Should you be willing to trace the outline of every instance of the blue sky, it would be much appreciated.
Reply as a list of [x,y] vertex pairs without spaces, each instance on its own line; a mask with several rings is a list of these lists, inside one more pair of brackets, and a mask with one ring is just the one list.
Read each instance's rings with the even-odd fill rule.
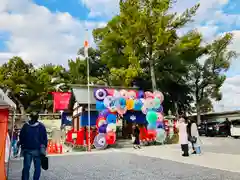
[[[89,29],[88,37],[93,46],[93,40],[91,36],[91,30],[95,28],[104,26],[106,22],[119,12],[118,4],[119,0],[2,0],[0,8],[0,63],[6,62],[11,57],[15,55],[23,57],[27,62],[31,62],[38,66],[44,63],[56,63],[66,65],[68,59],[76,57],[76,53],[79,47],[81,47],[86,36],[85,29]],[[234,35],[234,39],[233,43],[229,48],[240,53],[240,0],[179,0],[171,10],[179,13],[199,2],[201,4],[193,23],[181,30],[181,34],[191,29],[196,28],[203,33],[205,42],[209,42],[223,33],[231,31]],[[237,59],[232,62],[232,66],[227,74],[228,78],[225,83],[222,89],[225,95],[223,101],[227,109],[232,109],[240,106],[240,61]],[[236,97],[232,101],[228,102],[232,97]]]

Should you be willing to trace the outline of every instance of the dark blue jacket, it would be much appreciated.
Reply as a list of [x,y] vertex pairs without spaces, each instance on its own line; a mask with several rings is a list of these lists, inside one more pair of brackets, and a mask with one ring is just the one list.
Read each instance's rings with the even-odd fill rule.
[[33,123],[30,121],[26,123],[25,123],[22,128],[20,134],[20,144],[22,148],[22,149],[29,150],[40,150],[43,145],[46,147],[47,147],[48,140],[47,139],[47,134],[45,126],[41,123],[37,121],[38,122]]

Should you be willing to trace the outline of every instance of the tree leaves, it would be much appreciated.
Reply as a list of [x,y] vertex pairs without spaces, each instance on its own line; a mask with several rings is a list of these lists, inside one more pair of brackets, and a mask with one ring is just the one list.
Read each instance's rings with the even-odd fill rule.
[[[196,103],[195,109],[198,113],[212,110],[212,105],[211,100],[221,100],[222,96],[220,89],[226,78],[224,73],[229,69],[232,58],[236,58],[236,52],[228,50],[233,38],[232,33],[227,33],[216,39],[211,43],[203,43],[203,38],[201,33],[194,29],[180,36],[178,31],[192,21],[200,5],[198,4],[180,14],[169,11],[175,2],[171,0],[120,0],[120,14],[112,18],[105,27],[93,30],[93,36],[97,47],[88,49],[89,56],[86,62],[84,58],[84,48],[80,48],[78,52],[78,58],[68,60],[68,68],[52,64],[47,64],[35,69],[32,64],[26,63],[19,57],[14,57],[0,67],[0,86],[5,90],[9,89],[12,99],[21,107],[28,111],[35,108],[43,110],[52,108],[52,102],[49,97],[49,92],[56,91],[65,91],[69,90],[68,84],[87,84],[87,61],[89,62],[90,80],[92,84],[102,84],[112,86],[137,86],[141,89],[146,90],[151,90],[156,88],[164,92],[165,97],[164,106],[165,113],[170,109],[177,114],[184,111],[190,112],[195,111],[191,104]],[[204,59],[204,63],[199,61]]]

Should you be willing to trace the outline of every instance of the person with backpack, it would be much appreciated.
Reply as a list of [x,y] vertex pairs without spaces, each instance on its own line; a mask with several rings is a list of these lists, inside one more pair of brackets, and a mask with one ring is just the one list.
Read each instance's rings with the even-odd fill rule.
[[40,179],[41,171],[41,158],[42,156],[46,156],[46,150],[48,142],[46,129],[44,125],[40,122],[38,120],[40,115],[36,112],[34,112],[30,114],[30,120],[24,124],[20,132],[20,142],[19,142],[21,147],[24,159],[23,164],[22,176],[22,180],[29,180],[29,169],[30,171],[32,161],[33,161],[35,170],[34,173],[33,180],[38,180]]

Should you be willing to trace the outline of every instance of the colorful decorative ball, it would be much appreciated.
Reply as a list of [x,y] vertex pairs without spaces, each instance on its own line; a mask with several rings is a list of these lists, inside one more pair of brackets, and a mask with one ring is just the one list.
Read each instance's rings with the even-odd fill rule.
[[140,111],[142,108],[143,104],[141,100],[139,99],[135,99],[134,102],[134,110],[136,111]]
[[151,110],[147,112],[146,119],[147,120],[149,124],[155,123],[157,121],[158,117],[157,113],[154,111]]
[[100,101],[104,100],[107,95],[107,91],[105,89],[99,88],[101,89],[97,89],[94,93],[94,97],[97,98],[95,99]]
[[157,120],[158,122],[162,122],[164,119],[164,117],[162,113],[157,112]]
[[128,104],[126,104],[127,110],[133,110],[134,106],[134,100],[132,99],[127,99],[126,103]]
[[148,130],[155,130],[157,127],[156,121],[155,123],[149,123],[147,127]]
[[140,90],[138,92],[138,98],[141,98],[139,99],[144,98],[144,94],[145,96],[144,91]]
[[101,111],[105,109],[104,103],[101,101],[96,101],[96,109],[99,111]]
[[116,138],[116,133],[112,132],[108,132],[106,135],[106,140],[107,144],[111,145],[115,144]]
[[111,107],[112,106],[113,106],[115,102],[115,98],[111,96],[107,96],[105,97],[103,102],[106,108],[110,109]]
[[160,108],[161,104],[161,103],[160,99],[155,97],[154,100],[154,109],[156,109]]
[[161,104],[159,108],[154,108],[155,111],[161,113],[163,112],[163,106]]
[[146,100],[145,98],[144,105],[147,109],[153,109],[155,107],[155,103],[153,98],[147,98]]
[[116,132],[116,124],[115,123],[111,123],[107,125],[106,133],[107,132]]
[[143,105],[141,109],[143,114],[147,114],[148,110],[144,105]]
[[157,129],[160,128],[164,128],[164,123],[162,122],[157,121],[156,123]]
[[156,137],[156,141],[160,143],[164,143],[167,136],[165,130],[162,128],[160,128],[156,130],[157,134]]
[[148,91],[147,92],[146,90],[145,95],[146,100],[148,98],[152,98],[153,99],[154,98],[154,94],[152,92]]
[[153,96],[159,98],[161,103],[164,101],[164,97],[163,93],[159,91],[155,91],[153,94],[155,95]]
[[111,88],[107,88],[106,90],[107,92],[108,97],[109,96],[113,96],[114,94],[114,92],[115,90]]
[[108,114],[107,118],[107,122],[108,124],[112,123],[116,123],[117,117],[117,115],[115,114]]
[[101,125],[98,129],[98,132],[101,133],[106,133],[107,131],[107,126],[109,125],[106,124]]
[[118,106],[117,104],[118,108],[120,107],[121,108],[125,108],[126,106],[126,99],[122,97],[121,96],[118,100]]
[[127,108],[126,107],[124,108],[119,107],[118,109],[117,107],[117,113],[120,115],[122,115],[126,113],[127,112]]
[[128,97],[128,91],[127,91],[123,89],[124,90],[120,90],[121,97],[122,97],[126,99],[128,99],[129,95]]
[[104,149],[108,146],[106,138],[106,135],[102,133],[100,133],[96,136],[95,136],[93,144],[94,144],[95,148],[101,150],[99,149]]
[[99,113],[100,118],[101,117],[105,117],[105,119],[110,112],[108,109],[105,109],[103,110]]
[[129,99],[133,99],[133,100],[137,98],[137,94],[136,91],[132,90],[131,89],[128,93],[128,97]]
[[121,95],[119,91],[118,90],[114,90],[113,96],[115,96],[113,97],[117,99],[121,97]]
[[105,118],[103,117],[98,117],[97,121],[96,122],[96,127],[98,128],[104,124],[107,124],[107,122]]

